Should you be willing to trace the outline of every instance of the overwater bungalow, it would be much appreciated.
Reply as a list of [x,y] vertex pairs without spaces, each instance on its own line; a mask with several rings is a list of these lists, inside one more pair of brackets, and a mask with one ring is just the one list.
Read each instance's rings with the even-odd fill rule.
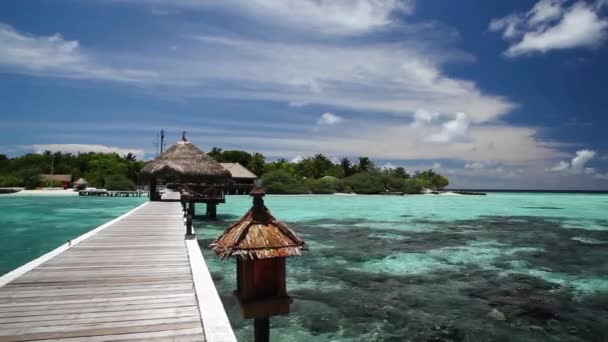
[[226,193],[231,194],[248,194],[253,189],[255,181],[258,178],[255,174],[239,163],[220,163],[224,168],[230,172],[232,180],[226,187]]

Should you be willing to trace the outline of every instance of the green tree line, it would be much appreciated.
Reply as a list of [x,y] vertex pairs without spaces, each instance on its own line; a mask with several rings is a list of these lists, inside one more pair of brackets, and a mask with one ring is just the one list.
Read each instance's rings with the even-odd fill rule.
[[133,190],[138,180],[138,175],[145,162],[139,160],[132,154],[121,156],[115,153],[82,153],[77,155],[66,153],[47,151],[41,154],[32,153],[13,158],[0,154],[0,187],[23,187],[30,189],[46,186],[40,179],[40,174],[50,174],[52,166],[55,174],[72,174],[72,181],[82,177],[89,182],[89,186],[114,190]]
[[[448,179],[431,169],[408,174],[403,167],[388,169],[378,168],[369,157],[359,157],[355,161],[345,157],[335,163],[322,153],[292,162],[282,158],[268,163],[263,154],[236,150],[223,150],[215,146],[208,154],[219,162],[235,162],[245,166],[261,178],[268,193],[285,194],[353,192],[363,194],[375,194],[388,191],[393,192],[420,193],[423,188],[442,189],[449,184]],[[83,177],[88,181],[90,186],[112,190],[127,190],[134,189],[138,183],[140,170],[145,166],[145,161],[137,160],[133,154],[122,156],[115,153],[83,153],[75,155],[68,153],[52,153],[48,151],[41,154],[27,154],[19,157],[11,158],[0,154],[0,187],[25,187],[30,189],[45,186],[40,179],[40,174],[49,174],[54,164],[54,174],[71,174],[73,180]]]
[[263,180],[264,187],[268,193],[281,194],[296,194],[313,193],[324,194],[340,192],[353,192],[363,194],[376,194],[384,192],[402,192],[412,194],[420,193],[424,188],[437,189],[444,189],[449,183],[448,179],[431,169],[408,174],[402,166],[391,169],[377,168],[369,157],[360,157],[353,161],[345,157],[340,159],[338,163],[334,163],[325,155],[319,154],[292,162],[282,158],[268,163],[262,154],[236,150],[229,150],[225,151],[215,146],[208,154],[220,162],[237,162],[248,168]]

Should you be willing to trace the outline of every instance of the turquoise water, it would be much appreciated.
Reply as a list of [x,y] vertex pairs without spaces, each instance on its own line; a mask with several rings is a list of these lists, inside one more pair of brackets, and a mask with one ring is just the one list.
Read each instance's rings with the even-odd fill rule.
[[[608,336],[608,195],[579,194],[491,193],[486,197],[470,196],[266,196],[266,203],[276,217],[291,225],[306,241],[310,248],[302,257],[288,259],[288,290],[294,300],[290,315],[271,319],[272,341],[605,341]],[[235,287],[235,260],[220,261],[206,248],[225,228],[240,217],[251,204],[247,196],[232,196],[218,210],[218,222],[197,220],[197,235],[239,340],[251,340],[253,322],[242,320],[231,294]]]
[[147,200],[143,198],[106,198],[45,196],[12,196],[0,195],[0,260],[0,276],[48,252],[64,243],[69,239],[73,239],[102,224],[126,212]]
[[[294,300],[289,316],[274,317],[271,321],[272,341],[606,341],[608,335],[608,195],[492,193],[487,196],[267,196],[266,203],[276,217],[291,225],[307,242],[310,249],[301,257],[288,260],[288,289]],[[144,198],[12,197],[0,196],[0,274],[7,272],[142,203]],[[198,238],[239,340],[251,340],[252,322],[241,319],[231,293],[235,287],[235,260],[219,261],[207,248],[210,242],[250,207],[250,197],[232,196],[218,208],[218,222],[196,220]]]

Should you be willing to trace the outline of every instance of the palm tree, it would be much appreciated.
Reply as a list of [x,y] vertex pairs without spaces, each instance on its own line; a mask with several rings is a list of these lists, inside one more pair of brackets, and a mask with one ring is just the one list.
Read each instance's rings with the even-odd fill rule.
[[126,154],[125,157],[126,160],[131,162],[135,162],[136,160],[136,156],[132,153],[130,152]]
[[367,157],[359,157],[359,161],[358,166],[360,172],[366,172],[371,171],[374,167],[374,165],[372,161]]
[[351,175],[352,173],[352,164],[349,158],[345,157],[344,157],[340,159],[340,166],[342,167],[344,175],[344,177],[347,177]]
[[248,166],[249,166],[250,170],[259,177],[263,174],[264,170],[265,162],[265,157],[263,154],[259,153],[254,153],[250,162]]
[[322,154],[317,154],[312,158],[313,170],[313,177],[315,178],[319,178],[324,176],[326,171],[330,169],[331,168],[333,164],[327,157]]

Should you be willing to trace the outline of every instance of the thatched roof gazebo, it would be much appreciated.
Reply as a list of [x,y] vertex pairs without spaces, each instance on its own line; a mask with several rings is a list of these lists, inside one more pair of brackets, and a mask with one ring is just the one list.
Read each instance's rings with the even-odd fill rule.
[[81,190],[85,189],[88,185],[88,183],[84,178],[80,178],[74,182],[73,181],[73,185],[76,189]]
[[183,188],[189,185],[206,186],[218,185],[222,186],[228,182],[231,177],[230,172],[196,146],[187,140],[184,133],[182,139],[172,146],[159,156],[147,164],[141,171],[141,177],[149,182],[150,188],[151,200],[159,200],[156,193],[156,184],[158,180],[163,180],[167,182],[179,183]]

